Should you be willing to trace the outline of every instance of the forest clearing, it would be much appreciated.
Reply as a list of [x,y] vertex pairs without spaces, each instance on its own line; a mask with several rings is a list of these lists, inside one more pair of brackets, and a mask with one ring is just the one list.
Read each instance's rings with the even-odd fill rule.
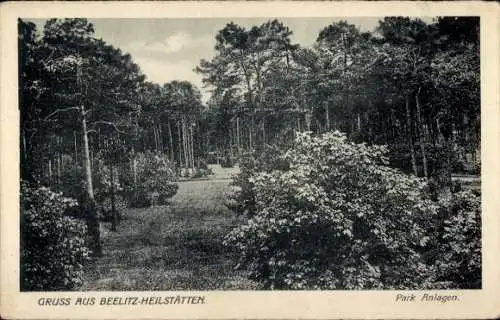
[[87,19],[83,18],[18,20],[20,145],[20,286],[22,291],[189,290],[307,290],[482,289],[481,121],[479,21],[478,17],[435,17],[295,18],[286,20],[297,32],[278,19],[172,19]]
[[101,229],[104,246],[103,257],[88,266],[87,278],[83,290],[117,290],[122,291],[133,290],[137,291],[152,290],[187,290],[191,288],[197,288],[201,290],[215,290],[232,289],[249,290],[256,287],[256,283],[247,279],[244,272],[234,270],[232,255],[236,255],[221,244],[225,235],[236,223],[236,218],[222,202],[229,192],[230,175],[238,172],[234,168],[226,169],[216,166],[212,166],[215,175],[204,181],[180,182],[177,194],[171,199],[169,204],[150,208],[130,209],[125,212],[120,233],[109,232],[109,225],[102,224]]

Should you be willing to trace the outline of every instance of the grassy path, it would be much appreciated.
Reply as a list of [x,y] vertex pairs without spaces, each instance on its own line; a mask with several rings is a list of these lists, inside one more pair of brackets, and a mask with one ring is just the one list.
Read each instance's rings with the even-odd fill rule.
[[102,226],[102,236],[104,256],[91,263],[86,270],[86,280],[82,290],[186,290],[250,289],[255,286],[244,274],[233,270],[236,252],[230,252],[222,244],[223,237],[237,222],[234,214],[227,209],[224,204],[229,188],[229,176],[237,170],[220,168],[213,168],[215,175],[208,180],[180,182],[178,193],[171,199],[171,205],[128,210],[125,214],[126,218],[121,222],[118,232],[110,232],[107,223]]

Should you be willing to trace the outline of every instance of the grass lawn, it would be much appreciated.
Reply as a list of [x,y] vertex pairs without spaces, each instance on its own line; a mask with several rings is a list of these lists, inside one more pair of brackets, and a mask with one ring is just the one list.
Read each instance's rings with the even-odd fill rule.
[[102,223],[101,233],[104,255],[89,264],[86,270],[85,283],[81,290],[194,290],[251,289],[256,287],[256,283],[249,280],[243,272],[233,270],[237,256],[237,252],[231,252],[221,244],[225,235],[237,222],[237,217],[223,205],[229,188],[229,180],[211,179],[213,180],[180,182],[178,193],[171,199],[171,205],[127,210],[117,232],[110,232],[108,223]]

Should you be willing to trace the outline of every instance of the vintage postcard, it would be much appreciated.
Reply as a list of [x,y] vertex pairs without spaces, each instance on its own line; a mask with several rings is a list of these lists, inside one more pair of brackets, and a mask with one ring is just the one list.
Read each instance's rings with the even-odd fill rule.
[[8,319],[171,319],[186,318],[223,319],[246,318],[264,319],[493,318],[500,316],[498,259],[500,255],[499,156],[499,6],[482,2],[283,2],[33,2],[5,3],[0,7],[1,39],[1,221],[1,317]]

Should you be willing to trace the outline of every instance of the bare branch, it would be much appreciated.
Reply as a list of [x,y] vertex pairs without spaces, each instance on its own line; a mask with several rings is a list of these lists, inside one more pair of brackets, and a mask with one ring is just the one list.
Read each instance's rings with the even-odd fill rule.
[[80,108],[78,107],[67,107],[69,108],[59,109],[58,109],[51,113],[42,120],[47,120],[51,117],[58,113],[63,112],[65,112],[73,110],[77,110]]
[[122,133],[124,134],[125,132],[120,130],[116,124],[112,122],[106,121],[100,121],[102,120],[93,122],[94,126],[96,124],[101,124],[108,125],[114,128],[116,132]]

